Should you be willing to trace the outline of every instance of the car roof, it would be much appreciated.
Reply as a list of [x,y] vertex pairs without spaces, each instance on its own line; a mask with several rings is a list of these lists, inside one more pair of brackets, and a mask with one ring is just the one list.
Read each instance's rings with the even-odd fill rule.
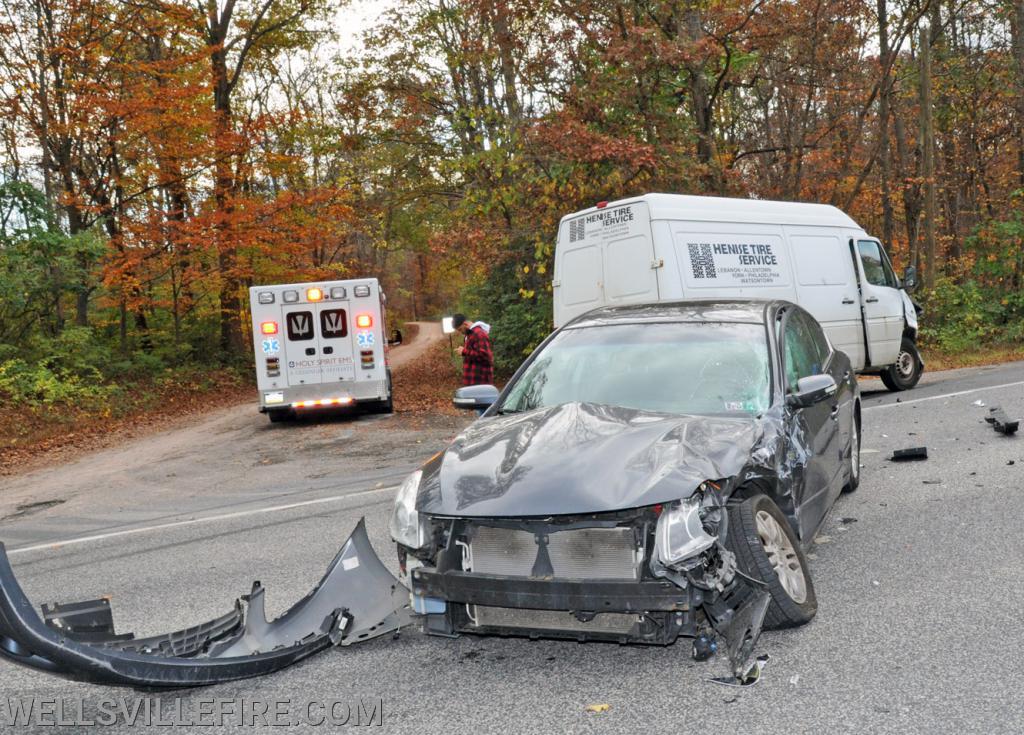
[[620,323],[659,322],[719,322],[765,324],[770,314],[790,303],[782,300],[735,299],[731,300],[685,300],[600,307],[577,317],[563,328],[568,329]]

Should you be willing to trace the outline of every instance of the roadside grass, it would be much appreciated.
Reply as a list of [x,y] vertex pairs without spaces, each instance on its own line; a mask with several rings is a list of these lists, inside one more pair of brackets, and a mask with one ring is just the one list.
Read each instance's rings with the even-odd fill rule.
[[925,347],[921,349],[921,354],[928,372],[995,364],[1024,360],[1024,345],[997,345],[995,346],[980,346],[970,351],[946,352],[936,348]]
[[44,404],[35,406],[0,400],[0,476],[23,470],[43,455],[56,459],[78,448],[97,448],[126,437],[133,437],[161,428],[180,418],[205,413],[211,409],[255,399],[255,387],[249,370],[189,366],[163,370],[158,375],[146,375],[122,381],[108,393],[110,399],[100,402],[68,402]]

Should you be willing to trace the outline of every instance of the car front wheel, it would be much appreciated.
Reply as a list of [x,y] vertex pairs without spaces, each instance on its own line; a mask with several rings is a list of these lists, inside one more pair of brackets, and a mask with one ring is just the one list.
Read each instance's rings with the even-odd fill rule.
[[816,597],[804,554],[786,518],[774,502],[764,494],[757,494],[729,507],[729,548],[735,553],[740,571],[756,580],[763,582],[770,594],[771,600],[765,619],[765,628],[782,628],[798,626],[810,621],[818,611]]
[[861,443],[859,429],[859,419],[856,411],[852,420],[850,436],[850,455],[849,478],[847,484],[843,487],[843,492],[849,493],[854,491],[858,488],[860,480],[860,449]]

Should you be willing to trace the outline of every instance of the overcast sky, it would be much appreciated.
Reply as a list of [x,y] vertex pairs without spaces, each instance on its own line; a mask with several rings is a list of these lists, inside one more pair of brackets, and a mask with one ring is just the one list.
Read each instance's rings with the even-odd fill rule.
[[352,0],[336,12],[337,30],[341,50],[346,51],[358,50],[361,46],[361,36],[364,31],[372,27],[380,15],[396,5],[399,0]]

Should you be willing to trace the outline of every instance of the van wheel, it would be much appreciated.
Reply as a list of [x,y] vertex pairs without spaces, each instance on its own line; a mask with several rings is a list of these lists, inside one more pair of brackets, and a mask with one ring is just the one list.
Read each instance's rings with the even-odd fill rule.
[[884,385],[891,391],[901,391],[910,389],[916,386],[920,379],[923,372],[924,365],[914,341],[907,337],[903,337],[900,352],[895,363],[882,372],[880,376]]
[[727,546],[735,553],[739,571],[764,583],[772,598],[765,619],[765,627],[771,629],[794,627],[809,622],[817,613],[817,601],[804,554],[796,537],[783,513],[771,499],[762,494],[756,494],[729,508]]

